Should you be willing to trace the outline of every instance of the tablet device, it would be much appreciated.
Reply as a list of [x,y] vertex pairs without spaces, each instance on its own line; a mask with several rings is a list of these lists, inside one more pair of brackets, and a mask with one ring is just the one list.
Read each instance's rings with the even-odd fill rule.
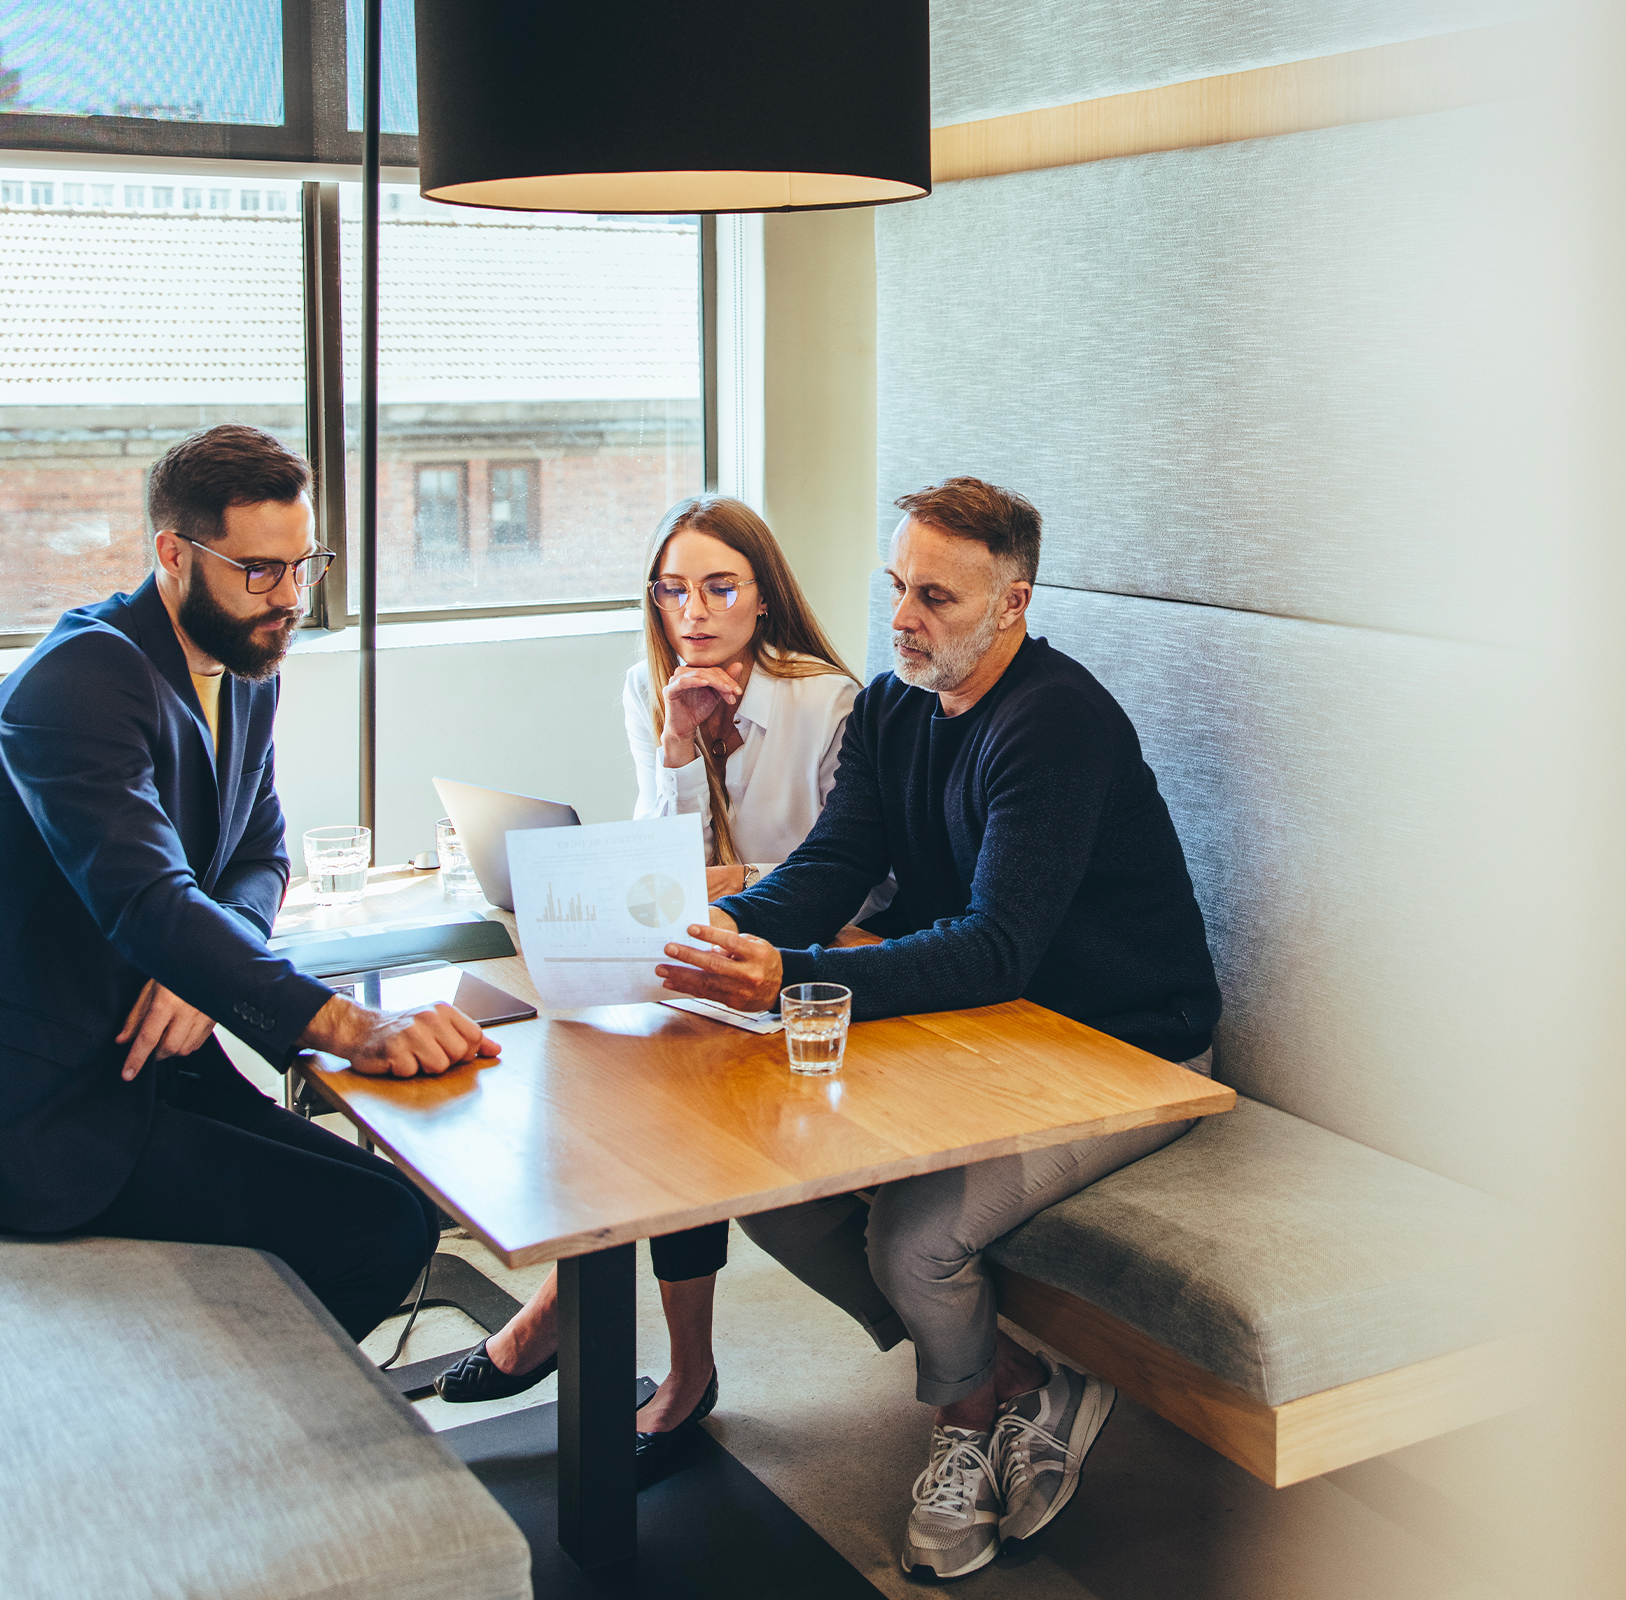
[[446,1001],[479,1025],[485,1027],[537,1017],[537,1008],[489,983],[443,961],[402,968],[378,970],[355,974],[334,987],[334,991],[375,1010],[394,1011]]

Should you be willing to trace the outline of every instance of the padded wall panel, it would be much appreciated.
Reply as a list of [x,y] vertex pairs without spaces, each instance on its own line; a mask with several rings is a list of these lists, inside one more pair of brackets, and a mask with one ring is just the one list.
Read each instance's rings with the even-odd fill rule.
[[1508,752],[1499,748],[1488,708],[1515,709],[1510,657],[1498,650],[1188,605],[1041,587],[1033,602],[1032,631],[1087,665],[1127,710],[1170,807],[1202,905],[1225,999],[1216,1075],[1244,1093],[1391,1154],[1466,1182],[1505,1188],[1515,1154],[1504,1147],[1508,1085],[1494,1082],[1482,1059],[1505,1000],[1491,984],[1513,930],[1506,923],[1514,867],[1494,850],[1509,800]]
[[1475,110],[947,184],[926,201],[877,211],[880,532],[884,549],[895,495],[954,472],[969,472],[1026,492],[1045,516],[1044,582],[1447,636],[1500,638],[1511,623],[1505,595],[1512,535],[1506,504],[1488,499],[1488,459],[1518,459],[1514,420],[1492,409],[1511,336],[1494,307],[1517,248],[1490,223],[1502,149],[1493,115]]
[[1517,9],[1509,0],[1262,0],[1242,5],[1233,0],[1188,0],[1180,5],[1150,5],[1138,0],[932,0],[932,121],[939,126],[1485,25],[1508,19]]

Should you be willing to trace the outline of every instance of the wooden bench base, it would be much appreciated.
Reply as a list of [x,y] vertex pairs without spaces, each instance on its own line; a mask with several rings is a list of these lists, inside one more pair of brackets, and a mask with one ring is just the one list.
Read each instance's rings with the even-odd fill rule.
[[1281,1488],[1515,1409],[1528,1398],[1520,1381],[1520,1341],[1511,1338],[1473,1347],[1316,1393],[1273,1407],[1203,1369],[1124,1322],[1073,1295],[996,1265],[994,1269],[1001,1314],[1272,1486]]

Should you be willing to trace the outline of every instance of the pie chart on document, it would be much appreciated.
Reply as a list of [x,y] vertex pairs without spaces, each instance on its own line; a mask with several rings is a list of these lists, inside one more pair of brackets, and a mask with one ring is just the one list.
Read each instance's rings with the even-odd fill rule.
[[661,928],[677,922],[683,913],[685,901],[683,890],[676,880],[662,873],[649,873],[635,880],[629,889],[626,902],[629,913],[638,923],[651,928]]

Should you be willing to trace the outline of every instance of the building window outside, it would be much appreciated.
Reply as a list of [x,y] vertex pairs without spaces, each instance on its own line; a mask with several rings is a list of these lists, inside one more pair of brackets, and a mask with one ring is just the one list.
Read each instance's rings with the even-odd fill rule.
[[489,470],[489,543],[492,550],[528,550],[534,542],[537,530],[536,501],[537,472],[533,463],[493,463]]
[[463,555],[465,543],[466,511],[466,467],[441,465],[417,467],[414,530],[417,555],[420,561],[436,562]]
[[0,204],[11,205],[21,205],[25,203],[26,197],[26,185],[19,181],[2,181],[0,185]]
[[114,202],[114,186],[110,184],[91,185],[91,205],[97,207],[111,207]]
[[[566,604],[637,596],[647,540],[669,505],[703,488],[699,355],[697,226],[692,219],[598,219],[442,207],[423,201],[412,187],[387,185],[381,195],[378,540],[379,615]],[[360,188],[340,187],[348,418],[359,418]],[[349,436],[350,611],[359,609],[358,459],[354,432]],[[452,469],[460,521],[450,520],[453,486],[421,475]]]
[[244,190],[240,191],[240,209],[244,211],[258,211],[260,207],[260,190]]
[[266,210],[274,212],[285,212],[287,208],[287,197],[285,191],[272,190],[266,192]]
[[64,610],[139,587],[151,567],[144,504],[146,475],[159,454],[209,420],[236,420],[265,428],[295,450],[305,451],[303,253],[298,213],[281,219],[134,210],[46,212],[29,209],[0,212],[0,323],[30,332],[0,371],[0,633],[37,634],[50,628]]
[[[85,189],[83,184],[73,184],[65,183],[62,187],[62,203],[66,206],[82,206],[84,202]],[[50,203],[48,198],[46,204]]]
[[211,211],[224,211],[230,209],[230,190],[225,188],[210,188],[209,193],[209,207]]
[[[383,232],[379,494],[380,614],[531,607],[636,597],[647,536],[670,504],[702,488],[696,230],[692,219],[600,221],[434,208],[404,185]],[[36,331],[0,376],[0,635],[41,633],[66,609],[140,584],[151,563],[142,505],[146,469],[171,443],[209,420],[240,420],[264,427],[303,452],[305,387],[302,226],[297,193],[279,189],[288,207],[246,214],[232,207],[241,190],[137,171],[83,174],[83,186],[132,192],[124,209],[45,213],[64,186],[25,169],[5,179],[15,208],[0,212],[0,251],[13,270],[0,276],[0,320]],[[359,186],[341,186],[347,419],[359,417]],[[354,434],[349,440],[351,539],[359,505]],[[334,609],[355,609],[355,587],[329,596]]]
[[126,185],[124,189],[124,209],[144,209],[146,202],[146,191],[144,186],[136,186]]

